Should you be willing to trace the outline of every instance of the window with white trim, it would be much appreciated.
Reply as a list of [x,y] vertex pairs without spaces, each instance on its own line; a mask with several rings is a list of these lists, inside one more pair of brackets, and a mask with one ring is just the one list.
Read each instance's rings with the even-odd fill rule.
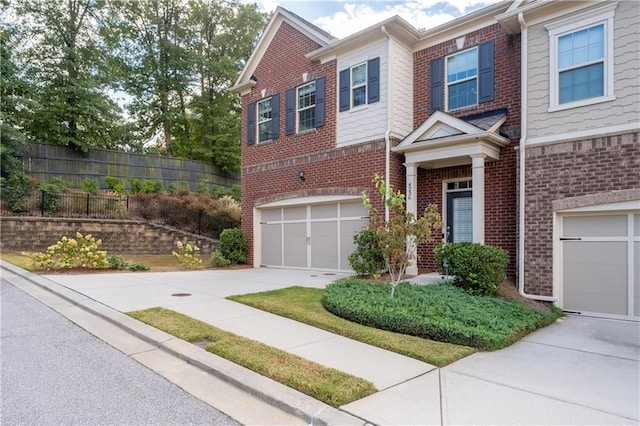
[[478,104],[478,49],[474,48],[462,52],[451,55],[446,58],[446,70],[447,110],[453,110]]
[[363,63],[351,68],[351,106],[356,107],[367,103],[367,63]]
[[262,100],[257,103],[257,112],[258,134],[258,142],[263,142],[272,139],[272,112],[271,97],[266,99]]
[[316,81],[306,84],[297,88],[297,114],[298,118],[297,123],[297,131],[301,132],[313,129],[316,127]]
[[546,26],[550,39],[550,111],[582,106],[610,100],[613,100],[613,9],[610,5],[605,11],[600,9]]

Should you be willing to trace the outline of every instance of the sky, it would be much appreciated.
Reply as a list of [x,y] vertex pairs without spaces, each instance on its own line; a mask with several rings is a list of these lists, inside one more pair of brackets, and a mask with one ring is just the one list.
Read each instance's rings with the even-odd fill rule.
[[265,12],[272,12],[278,5],[293,12],[301,17],[314,24],[338,38],[343,38],[354,33],[393,16],[398,15],[410,23],[418,29],[429,29],[499,1],[500,0],[371,0],[367,1],[357,0],[246,0],[247,3],[257,3],[260,9]]

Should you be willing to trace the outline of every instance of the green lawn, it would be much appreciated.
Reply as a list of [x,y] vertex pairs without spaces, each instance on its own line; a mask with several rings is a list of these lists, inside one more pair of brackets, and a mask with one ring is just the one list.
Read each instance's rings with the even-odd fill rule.
[[334,315],[325,310],[321,302],[323,290],[319,289],[300,287],[292,287],[284,289],[259,293],[234,296],[229,297],[229,299],[269,312],[304,323],[359,341],[404,355],[438,366],[444,366],[476,351],[471,347],[435,341],[413,336],[381,330],[352,322]]
[[323,366],[314,362],[269,346],[219,329],[203,322],[179,313],[162,308],[153,308],[145,310],[127,313],[132,317],[181,339],[194,343],[206,343],[205,349],[234,363],[238,364],[335,407],[363,398],[377,391],[372,383],[337,370]]

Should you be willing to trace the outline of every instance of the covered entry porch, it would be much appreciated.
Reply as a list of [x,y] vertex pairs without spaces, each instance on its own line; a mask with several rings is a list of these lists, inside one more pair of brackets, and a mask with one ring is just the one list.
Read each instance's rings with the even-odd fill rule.
[[[405,155],[407,212],[418,215],[418,169],[436,169],[467,165],[471,165],[471,175],[465,179],[458,179],[442,182],[442,204],[443,232],[447,241],[453,242],[464,241],[485,243],[485,163],[500,160],[500,150],[509,144],[510,140],[499,133],[500,127],[507,119],[507,110],[498,110],[461,119],[437,110],[420,126],[409,135],[397,146],[393,150]],[[419,272],[415,260],[407,270],[407,274],[415,275]],[[437,200],[428,200],[431,204]]]

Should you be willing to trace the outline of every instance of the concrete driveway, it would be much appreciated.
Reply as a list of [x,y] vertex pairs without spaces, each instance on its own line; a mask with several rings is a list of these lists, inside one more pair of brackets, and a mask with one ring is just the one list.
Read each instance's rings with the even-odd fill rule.
[[[123,312],[155,306],[165,306],[234,332],[284,349],[373,381],[382,391],[340,408],[373,424],[611,424],[640,424],[640,323],[574,316],[568,316],[503,350],[477,353],[441,369],[409,359],[358,343],[358,350],[354,351],[338,336],[322,337],[323,345],[317,344],[320,330],[300,324],[283,324],[284,319],[260,312],[224,299],[228,295],[263,291],[296,285],[322,288],[329,282],[345,276],[314,272],[257,268],[231,271],[215,271],[78,275],[49,275],[48,278]],[[183,292],[192,294],[186,298],[171,296]],[[280,342],[287,335],[291,341]]]

